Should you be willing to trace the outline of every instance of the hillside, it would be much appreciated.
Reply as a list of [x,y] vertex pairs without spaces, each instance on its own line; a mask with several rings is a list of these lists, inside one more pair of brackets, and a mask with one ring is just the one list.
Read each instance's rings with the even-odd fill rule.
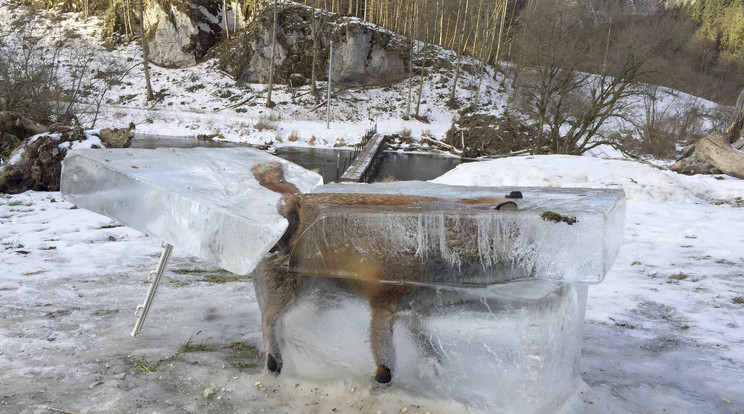
[[[147,102],[139,44],[131,41],[108,51],[101,43],[101,21],[94,16],[84,20],[78,15],[38,11],[25,7],[14,7],[12,0],[1,0],[0,7],[7,18],[0,22],[0,31],[7,34],[5,45],[19,44],[39,36],[34,46],[57,52],[59,57],[58,72],[84,89],[77,97],[85,106],[76,108],[83,126],[96,128],[136,126],[136,133],[188,137],[202,137],[265,146],[348,146],[358,142],[364,131],[375,126],[382,133],[411,137],[415,142],[426,136],[442,141],[463,110],[500,116],[506,106],[511,83],[507,66],[497,69],[486,65],[482,75],[478,77],[478,61],[465,55],[456,93],[457,106],[448,105],[456,57],[453,52],[433,46],[425,62],[420,56],[414,60],[414,74],[425,73],[417,117],[416,110],[421,77],[416,76],[383,86],[343,84],[334,84],[331,102],[330,128],[326,128],[325,82],[317,82],[321,93],[320,103],[312,96],[308,85],[294,88],[278,83],[273,90],[273,109],[266,108],[267,84],[248,83],[227,74],[219,56],[182,69],[171,69],[150,65],[156,100]],[[685,140],[720,127],[722,109],[713,103],[675,91],[654,88],[654,108],[667,119],[689,117],[693,112],[697,118],[687,120],[691,125],[690,135],[678,137]],[[645,110],[643,102],[628,102],[627,119],[610,119],[604,129],[639,139],[637,124],[642,124]],[[605,147],[598,149],[599,153],[618,154]],[[367,25],[353,18],[344,18],[358,26]],[[411,81],[411,108],[406,108]],[[417,42],[414,49],[419,50],[424,46]],[[407,110],[411,117],[404,121]]]

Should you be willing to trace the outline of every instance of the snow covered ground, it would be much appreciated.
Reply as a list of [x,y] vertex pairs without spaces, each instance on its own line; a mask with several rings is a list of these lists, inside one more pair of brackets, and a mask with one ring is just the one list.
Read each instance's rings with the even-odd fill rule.
[[[251,347],[260,347],[260,318],[252,283],[176,250],[142,334],[131,339],[135,307],[143,302],[148,272],[157,266],[160,243],[98,214],[75,208],[57,193],[28,192],[0,199],[0,412],[16,413],[79,412],[102,413],[234,413],[394,413],[442,413],[473,412],[466,407],[409,396],[392,386],[384,390],[371,389],[369,384],[344,382],[316,384],[263,374],[262,358]],[[623,186],[628,197],[625,239],[614,266],[602,284],[590,287],[585,327],[582,372],[586,386],[567,404],[564,413],[744,413],[744,222],[744,181],[724,176],[683,176],[635,162],[588,157],[538,156],[465,164],[435,181],[459,185]],[[448,90],[444,81],[427,85],[422,107],[430,122],[400,121],[405,104],[406,83],[383,89],[340,91],[330,129],[325,128],[325,110],[308,111],[313,105],[307,95],[294,98],[283,87],[274,92],[278,107],[270,111],[261,106],[263,85],[238,86],[208,62],[181,71],[153,67],[154,87],[168,92],[155,106],[145,103],[140,68],[135,67],[117,88],[109,92],[95,127],[122,127],[133,121],[139,133],[185,136],[218,133],[224,139],[256,144],[329,146],[354,143],[375,122],[381,132],[397,133],[410,128],[412,136],[430,135],[441,139],[455,115],[438,97]],[[61,30],[77,30],[89,50],[105,55],[97,39],[100,23],[78,20],[71,26],[55,21]],[[106,55],[123,65],[135,65],[139,55],[134,43]],[[9,0],[0,0],[0,29],[5,30],[22,9]],[[503,104],[499,82],[484,82],[483,99],[496,108]],[[230,107],[255,94],[247,104]],[[465,75],[464,85],[477,83]],[[463,99],[473,92],[461,89]]]
[[[4,268],[0,283],[0,410],[13,413],[48,412],[44,406],[80,412],[287,412],[393,412],[432,413],[471,412],[465,407],[410,397],[392,387],[380,392],[364,384],[344,382],[317,384],[262,373],[261,358],[244,351],[249,343],[260,347],[260,315],[250,279],[232,279],[230,274],[176,251],[144,330],[136,339],[129,336],[134,320],[133,310],[144,299],[146,274],[156,266],[160,243],[110,220],[62,201],[59,193],[30,192],[0,198],[0,258]],[[569,402],[566,413],[740,413],[744,411],[744,298],[744,257],[740,249],[744,242],[744,181],[725,177],[681,176],[632,162],[583,157],[541,156],[465,164],[434,181],[445,183],[489,185],[622,186],[628,196],[625,238],[618,257],[604,283],[590,287],[585,328],[582,373],[587,386]],[[203,396],[209,387],[217,393],[209,398]]]

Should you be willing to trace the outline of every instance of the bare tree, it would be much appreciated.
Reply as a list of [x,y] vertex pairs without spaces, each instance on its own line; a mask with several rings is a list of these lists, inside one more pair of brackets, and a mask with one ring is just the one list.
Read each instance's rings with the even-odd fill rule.
[[[410,49],[409,53],[409,57],[408,72],[409,70],[408,89],[406,103],[406,110],[403,119],[406,120],[410,119],[413,83],[414,72],[413,68],[415,52],[414,27],[414,21],[418,21],[417,19],[409,18],[408,23],[407,31],[409,39],[409,45]],[[412,14],[413,9],[418,7],[415,3],[409,3],[408,14]]]
[[[465,4],[462,22],[460,25],[460,35],[458,38],[456,49],[457,54],[457,58],[453,80],[452,87],[450,92],[449,105],[454,107],[456,104],[456,91],[461,69],[462,54],[467,47],[466,34],[466,21],[468,17],[469,0],[465,0]],[[458,11],[458,24],[460,20]],[[454,36],[458,36],[456,32]]]
[[[625,118],[633,97],[641,93],[637,84],[651,49],[639,39],[630,40],[631,31],[607,31],[603,25],[587,24],[586,14],[579,7],[569,8],[559,0],[547,0],[533,5],[522,17],[523,30],[515,41],[518,52],[513,94],[506,112],[507,118],[533,153],[545,152],[579,154],[602,144],[616,144],[611,138],[603,134],[602,127],[612,118]],[[602,55],[605,49],[607,34],[614,36],[609,41],[617,47],[616,53],[605,65],[606,71],[602,71]]]
[[316,99],[316,103],[320,101],[320,94],[317,88],[318,73],[320,62],[319,54],[321,33],[325,23],[325,18],[323,13],[319,13],[315,8],[316,5],[315,0],[312,0],[309,5],[313,8],[311,12],[311,23],[312,51],[311,76],[310,84],[311,88],[311,92]]
[[274,0],[272,7],[273,22],[272,29],[272,35],[270,56],[269,69],[268,89],[267,92],[266,107],[270,108],[274,106],[271,98],[274,84],[275,62],[276,41],[277,25],[277,0]]
[[141,44],[142,50],[144,71],[146,86],[147,100],[150,101],[154,99],[154,96],[151,84],[148,59],[148,48],[145,36],[144,27],[144,9],[143,0],[139,0],[139,9],[140,31]]
[[423,18],[423,22],[425,26],[423,53],[422,64],[420,70],[421,71],[420,76],[415,116],[417,119],[420,115],[420,107],[422,98],[424,82],[426,77],[425,74],[425,67],[427,62],[430,37],[430,28],[429,15],[430,17],[429,8],[429,0],[425,0],[423,7],[424,11]]

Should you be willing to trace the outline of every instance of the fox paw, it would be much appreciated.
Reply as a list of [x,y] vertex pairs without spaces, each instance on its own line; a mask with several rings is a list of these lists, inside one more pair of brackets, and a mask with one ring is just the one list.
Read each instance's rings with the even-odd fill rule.
[[267,359],[267,369],[272,372],[273,372],[278,375],[281,371],[282,367],[281,361],[277,361],[275,358],[272,354],[268,354]]
[[389,383],[392,379],[392,377],[391,370],[387,367],[383,365],[379,365],[381,366],[378,366],[377,372],[375,376],[375,381],[380,384],[385,384]]

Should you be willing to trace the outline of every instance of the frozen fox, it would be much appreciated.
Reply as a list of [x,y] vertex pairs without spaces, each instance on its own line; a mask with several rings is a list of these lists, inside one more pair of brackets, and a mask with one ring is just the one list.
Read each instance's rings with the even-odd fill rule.
[[[283,194],[277,211],[288,220],[288,228],[272,250],[273,254],[263,259],[255,275],[257,282],[266,287],[262,317],[263,337],[267,356],[266,367],[278,375],[283,367],[279,346],[273,337],[276,323],[300,287],[302,276],[289,272],[286,265],[299,236],[313,221],[319,206],[326,204],[390,206],[404,206],[443,202],[440,198],[407,195],[360,193],[301,193],[293,184],[286,182],[280,163],[255,166],[251,171],[259,183],[267,189]],[[382,384],[391,382],[394,351],[392,347],[393,327],[396,313],[402,298],[413,288],[406,284],[381,282],[384,280],[425,280],[426,267],[421,264],[420,260],[412,257],[408,260],[369,259],[362,256],[358,250],[345,247],[343,240],[332,240],[327,243],[330,251],[322,256],[328,266],[337,269],[348,269],[349,273],[356,274],[357,278],[345,281],[368,298],[371,310],[370,341],[373,357],[376,365],[375,382]],[[507,198],[476,198],[456,200],[458,204],[491,208],[501,210],[515,210],[517,206],[515,202]],[[408,273],[405,278],[395,278],[403,272]]]

